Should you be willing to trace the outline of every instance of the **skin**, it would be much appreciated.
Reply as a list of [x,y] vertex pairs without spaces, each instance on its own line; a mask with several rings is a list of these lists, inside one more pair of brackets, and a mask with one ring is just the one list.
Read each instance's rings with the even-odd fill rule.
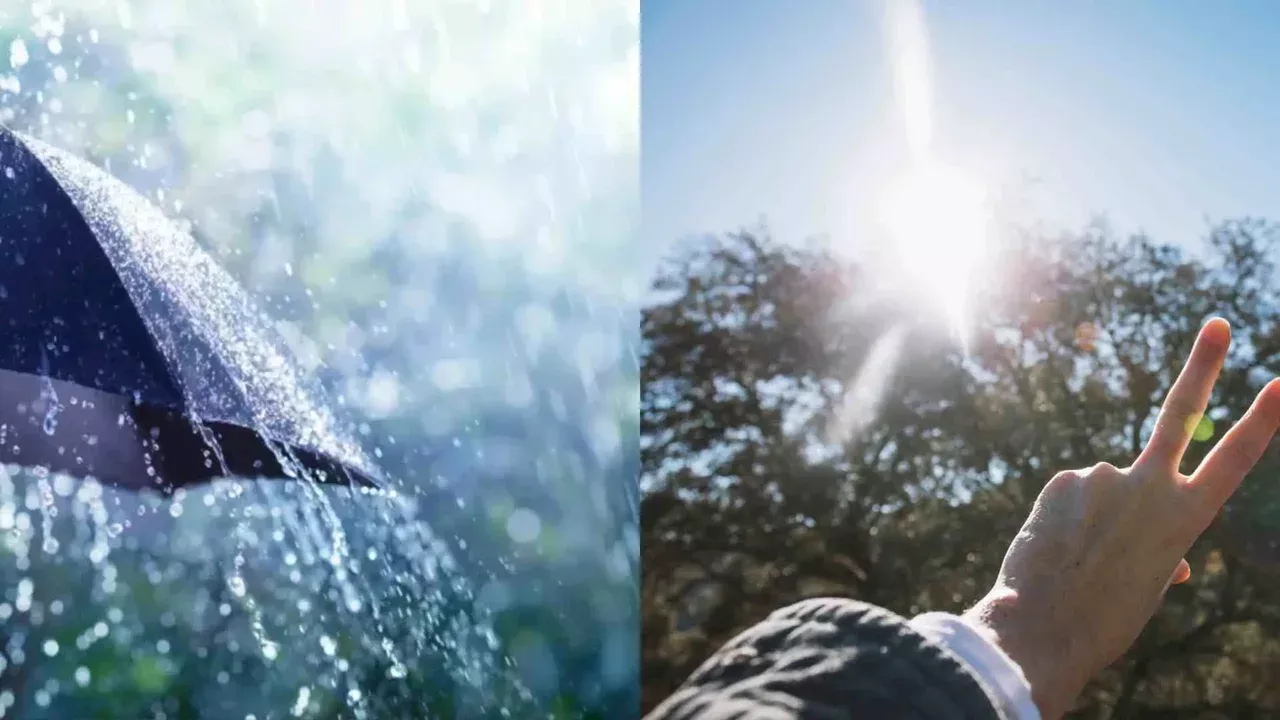
[[1133,643],[1158,608],[1169,585],[1187,581],[1192,573],[1183,557],[1260,458],[1280,426],[1280,380],[1274,380],[1261,391],[1247,413],[1226,434],[1190,476],[1178,470],[1196,423],[1205,411],[1230,345],[1230,328],[1223,319],[1213,319],[1202,328],[1188,360],[1162,406],[1153,435],[1132,466],[1121,469],[1105,464],[1057,475],[1043,489],[1020,532],[1011,543],[994,587],[965,617],[990,632],[1008,655],[1022,667],[1043,718],[1052,720],[1065,714],[1090,678],[1120,657]]

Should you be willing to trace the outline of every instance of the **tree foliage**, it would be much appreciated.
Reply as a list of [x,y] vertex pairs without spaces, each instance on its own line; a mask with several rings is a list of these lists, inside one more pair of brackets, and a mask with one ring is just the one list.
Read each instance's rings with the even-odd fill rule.
[[[817,249],[776,242],[765,231],[738,233],[693,244],[660,270],[643,322],[641,421],[644,705],[651,708],[713,650],[773,608],[813,595],[835,594],[865,599],[901,613],[962,609],[991,586],[1006,547],[1044,483],[1058,470],[1131,461],[1151,430],[1155,413],[1204,319],[1220,314],[1233,324],[1236,342],[1186,462],[1192,467],[1280,366],[1280,297],[1274,289],[1276,227],[1259,220],[1243,220],[1215,226],[1197,255],[1143,236],[1121,237],[1101,226],[1059,237],[1013,232],[1001,242],[1008,272],[991,272],[977,298],[973,333],[963,349],[920,321],[908,304],[876,294],[874,271]],[[1093,718],[1272,716],[1280,707],[1280,695],[1270,682],[1280,661],[1280,579],[1273,551],[1280,536],[1280,461],[1270,453],[1190,554],[1193,581],[1170,590],[1164,607],[1129,653],[1088,687],[1075,715]]]

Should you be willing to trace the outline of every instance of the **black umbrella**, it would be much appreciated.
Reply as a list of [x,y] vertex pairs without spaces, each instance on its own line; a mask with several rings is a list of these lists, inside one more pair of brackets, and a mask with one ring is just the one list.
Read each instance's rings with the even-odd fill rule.
[[228,274],[158,209],[128,187],[88,163],[38,141],[0,127],[0,462],[39,466],[128,488],[150,487],[164,492],[220,477],[283,477],[304,471],[326,482],[378,485],[379,474],[373,465],[344,431],[314,381],[302,372],[280,337]]

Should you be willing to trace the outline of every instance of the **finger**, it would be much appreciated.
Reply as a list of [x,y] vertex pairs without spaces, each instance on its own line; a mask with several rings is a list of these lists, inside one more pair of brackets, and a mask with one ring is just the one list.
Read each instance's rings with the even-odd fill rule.
[[1215,382],[1223,364],[1230,342],[1230,326],[1222,318],[1213,318],[1200,330],[1190,356],[1162,405],[1152,437],[1138,459],[1138,464],[1150,463],[1173,470],[1177,469],[1195,426],[1206,409]]
[[1260,459],[1280,426],[1280,380],[1273,380],[1264,387],[1242,419],[1232,427],[1204,459],[1187,483],[1205,496],[1207,503],[1216,512],[1235,490],[1244,477]]

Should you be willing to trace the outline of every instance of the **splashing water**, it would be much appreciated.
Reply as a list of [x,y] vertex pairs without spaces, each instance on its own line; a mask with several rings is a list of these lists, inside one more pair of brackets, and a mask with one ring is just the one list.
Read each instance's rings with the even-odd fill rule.
[[[120,182],[82,160],[30,138],[28,144],[61,183],[99,239],[151,331],[184,379],[185,400],[195,416],[208,420],[225,421],[261,428],[281,437],[298,438],[301,444],[362,468],[373,467],[361,449],[338,428],[335,417],[312,380],[301,373],[295,360],[232,278],[154,206]],[[243,418],[241,409],[248,409],[253,415]],[[174,313],[186,313],[186,317],[176,320]],[[226,358],[225,362],[212,362],[214,357]]]
[[[425,645],[451,635],[461,663],[475,663],[429,680],[475,681],[498,671],[467,650],[478,629],[452,627],[445,598],[463,588],[445,575],[453,560],[421,522],[392,528],[380,522],[395,515],[386,505],[350,504],[345,507],[388,529],[389,533],[361,533],[360,546],[334,564],[335,550],[314,534],[306,485],[252,485],[233,500],[223,484],[186,495],[182,523],[166,522],[165,501],[124,493],[91,482],[75,485],[65,476],[27,478],[6,472],[0,479],[0,526],[8,531],[0,538],[0,572],[29,577],[37,590],[20,596],[22,614],[39,620],[21,644],[34,649],[51,633],[87,639],[75,643],[80,652],[109,643],[118,653],[135,654],[140,640],[165,649],[154,659],[165,667],[179,647],[206,659],[193,683],[219,687],[247,661],[271,670],[266,683],[251,696],[208,705],[206,710],[264,711],[295,706],[303,686],[311,699],[330,692],[346,699],[352,693],[368,701],[389,695],[384,683],[411,681],[403,657],[421,662]],[[366,544],[399,565],[392,585],[368,562]],[[234,567],[219,581],[224,545],[210,539],[235,535]],[[361,604],[378,604],[383,611],[376,617],[337,588],[358,582]],[[53,617],[46,588],[59,587],[57,617]],[[41,524],[32,524],[22,499],[27,507],[40,507]],[[112,530],[126,517],[134,521],[126,531]],[[32,546],[45,548],[44,555],[30,553]]]
[[50,377],[50,373],[47,349],[41,348],[41,366],[40,370],[42,385],[41,401],[45,409],[42,424],[42,429],[46,435],[55,435],[57,426],[57,418],[63,407],[60,402],[56,390]]

